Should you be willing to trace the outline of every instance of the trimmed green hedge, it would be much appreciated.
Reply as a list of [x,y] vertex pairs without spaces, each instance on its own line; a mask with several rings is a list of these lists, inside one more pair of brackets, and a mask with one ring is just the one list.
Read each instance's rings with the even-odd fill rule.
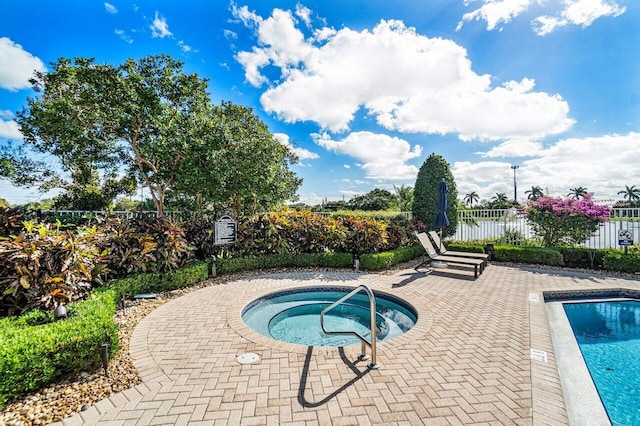
[[338,253],[329,252],[325,253],[310,253],[294,254],[272,255],[249,255],[238,257],[218,258],[216,264],[216,270],[218,274],[265,269],[284,267],[305,267],[322,266],[336,268],[347,268],[352,266],[352,255],[348,253]]
[[478,244],[474,244],[452,243],[446,243],[446,247],[448,250],[465,252],[480,253],[485,253],[483,245]]
[[69,373],[95,368],[101,366],[101,344],[109,343],[110,353],[115,354],[118,349],[117,329],[113,319],[116,309],[114,289],[92,293],[86,300],[67,305],[68,318],[62,320],[54,321],[52,313],[35,310],[19,317],[10,317],[0,319],[0,407],[11,397],[46,386]]
[[424,251],[421,245],[415,245],[385,252],[373,254],[367,254],[360,256],[360,268],[364,270],[381,270],[386,269],[399,263],[411,260],[421,256]]
[[564,266],[573,268],[594,269],[603,269],[604,265],[603,261],[607,251],[603,249],[591,249],[584,247],[568,248],[562,247],[556,249],[562,253],[564,261]]
[[549,248],[515,246],[497,245],[494,248],[491,259],[502,262],[514,262],[521,263],[540,264],[554,266],[562,266],[564,262],[562,254],[558,250]]
[[605,270],[632,273],[640,272],[640,251],[635,250],[631,250],[626,253],[622,250],[606,250],[603,261]]
[[113,319],[118,301],[122,295],[130,296],[134,294],[175,289],[192,285],[207,279],[209,268],[207,263],[203,262],[165,273],[146,273],[127,278],[115,280],[108,286],[95,289],[86,300],[73,303],[67,306],[68,318],[54,322],[53,313],[34,310],[19,317],[8,317],[0,320],[0,400],[0,407],[11,397],[46,386],[68,373],[94,369],[101,365],[101,345],[107,341],[112,355],[119,350],[118,344],[117,327]]
[[136,294],[142,293],[166,291],[187,287],[207,279],[209,275],[209,264],[206,262],[200,262],[182,268],[163,273],[159,272],[138,274],[130,277],[113,280],[109,286],[118,292],[118,296],[123,295],[130,297]]

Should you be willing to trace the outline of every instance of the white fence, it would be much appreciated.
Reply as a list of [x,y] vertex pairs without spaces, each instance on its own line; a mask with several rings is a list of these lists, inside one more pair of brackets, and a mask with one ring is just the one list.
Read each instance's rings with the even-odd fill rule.
[[[523,210],[507,209],[500,210],[458,210],[458,227],[452,239],[463,241],[493,239],[500,239],[506,243],[518,245],[522,243],[522,238],[531,238],[536,237],[526,219],[526,215]],[[590,248],[620,248],[618,241],[618,232],[623,229],[630,231],[635,245],[640,242],[640,208],[615,208],[611,210],[609,221],[601,224],[598,230],[592,237],[582,244]]]

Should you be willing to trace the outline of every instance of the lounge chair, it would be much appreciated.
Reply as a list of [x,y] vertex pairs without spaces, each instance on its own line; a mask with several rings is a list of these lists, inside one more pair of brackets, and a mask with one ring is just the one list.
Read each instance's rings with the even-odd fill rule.
[[480,259],[488,261],[490,255],[483,253],[464,252],[458,251],[453,251],[449,250],[443,245],[441,240],[437,232],[433,231],[429,231],[429,235],[433,241],[436,249],[441,255],[470,258],[475,259]]
[[483,271],[486,264],[486,260],[480,259],[465,258],[452,256],[438,255],[430,240],[426,233],[419,233],[415,232],[416,236],[425,250],[426,257],[424,261],[414,267],[416,270],[423,265],[435,261],[467,266],[474,266],[474,278],[477,278]]

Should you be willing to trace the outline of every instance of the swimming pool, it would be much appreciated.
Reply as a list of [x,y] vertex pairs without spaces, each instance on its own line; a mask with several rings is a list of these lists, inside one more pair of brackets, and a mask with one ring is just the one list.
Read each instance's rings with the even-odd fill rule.
[[[331,287],[318,287],[316,288],[297,288],[266,295],[252,302],[242,310],[242,319],[247,325],[262,335],[281,341],[312,346],[346,346],[361,343],[354,335],[328,335],[322,331],[320,323],[320,311],[347,294],[353,288]],[[417,313],[411,305],[401,299],[386,293],[374,291],[376,302],[376,327],[377,341],[387,340],[400,335],[412,328],[417,321]],[[366,337],[370,332],[370,320],[369,301],[366,294],[359,293],[325,314],[325,324],[328,330],[353,330]]]
[[616,300],[614,301],[599,301],[562,304],[564,310],[592,379],[612,424],[617,425],[635,425],[640,424],[640,346],[640,300]]

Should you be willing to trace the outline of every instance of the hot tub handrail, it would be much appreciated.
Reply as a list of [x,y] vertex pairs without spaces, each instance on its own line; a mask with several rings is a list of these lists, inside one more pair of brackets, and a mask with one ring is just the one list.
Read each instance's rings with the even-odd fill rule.
[[[376,361],[376,306],[375,297],[371,289],[366,285],[361,285],[349,293],[327,307],[323,309],[320,315],[320,321],[323,332],[327,334],[342,334],[353,335],[360,339],[361,343],[361,354],[359,358],[362,360],[370,359],[366,353],[366,346],[368,345],[371,349],[371,361],[368,365],[369,368],[374,369],[380,368]],[[355,331],[330,331],[325,328],[324,319],[324,315],[329,311],[361,291],[363,290],[367,293],[370,304],[371,338],[370,342],[362,335]]]

